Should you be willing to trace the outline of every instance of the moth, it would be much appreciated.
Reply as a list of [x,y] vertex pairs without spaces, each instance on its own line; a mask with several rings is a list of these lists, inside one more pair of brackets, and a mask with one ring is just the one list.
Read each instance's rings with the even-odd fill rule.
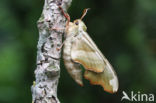
[[65,30],[66,38],[63,44],[64,44],[63,53],[63,57],[65,66],[68,72],[71,76],[79,85],[83,86],[83,84],[82,77],[83,79],[82,68],[79,66],[81,65],[85,68],[84,77],[85,79],[89,80],[91,84],[96,85],[101,85],[104,89],[106,91],[110,93],[114,93],[117,92],[118,88],[119,85],[117,76],[112,66],[98,48],[87,32],[87,28],[83,21],[82,20],[86,14],[88,10],[89,9],[85,9],[80,19],[77,19],[72,22],[70,22],[70,16],[66,13],[65,13],[63,9],[59,6],[63,14],[67,19],[66,29]]

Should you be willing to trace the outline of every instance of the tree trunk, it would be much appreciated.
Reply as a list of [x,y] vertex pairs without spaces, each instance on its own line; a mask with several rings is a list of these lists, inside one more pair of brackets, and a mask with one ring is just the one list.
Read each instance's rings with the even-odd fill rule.
[[64,30],[50,30],[50,28],[65,28],[65,24],[66,22],[65,18],[60,10],[58,6],[58,4],[60,5],[61,3],[62,8],[66,11],[69,6],[70,5],[72,0],[45,0],[43,11],[37,23],[39,31],[39,39],[37,49],[38,49],[37,54],[37,67],[35,71],[35,75],[36,81],[34,81],[34,82],[31,89],[32,89],[32,99],[33,103],[60,103],[57,97],[57,88],[60,75],[60,51],[56,50],[61,46],[62,40],[62,36],[64,32]]

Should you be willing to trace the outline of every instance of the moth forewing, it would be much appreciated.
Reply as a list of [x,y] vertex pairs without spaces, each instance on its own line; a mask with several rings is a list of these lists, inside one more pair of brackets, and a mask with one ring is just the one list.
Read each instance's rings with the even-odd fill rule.
[[112,66],[107,59],[105,59],[106,65],[106,70],[108,71],[108,75],[109,75],[109,71],[112,76],[112,78],[110,78],[109,83],[112,87],[113,91],[113,92],[117,92],[119,87],[119,84],[118,79],[116,73],[113,68]]
[[84,39],[83,35],[79,34],[79,36],[76,36],[78,37],[74,40],[71,50],[71,57],[73,61],[81,64],[88,70],[90,70],[96,72],[103,72],[104,68],[103,68],[105,64],[102,58],[101,56],[100,58],[100,56],[95,49],[88,45]]
[[[109,91],[108,87],[104,84],[108,84],[106,82],[102,84],[101,84],[105,90],[106,91],[111,92],[109,93],[113,93],[117,92],[117,91],[119,87],[118,79],[116,73],[113,68],[111,64],[109,62],[101,52],[98,48],[94,42],[86,32],[83,33],[85,38],[86,38],[86,41],[89,40],[87,41],[91,44],[89,45],[96,49],[96,53],[98,53],[100,57],[102,57],[103,60],[105,64],[104,68],[105,67],[103,74],[105,73],[106,74],[102,76],[105,76],[105,78],[108,78],[108,82],[110,83],[108,83],[110,87],[109,88],[113,87],[112,88],[112,90],[110,89]],[[107,75],[109,76],[107,77],[106,75]],[[112,78],[109,77],[111,77],[112,75]],[[100,73],[99,74],[100,76]]]
[[110,93],[114,93],[117,92],[118,88],[118,80],[116,74],[113,69],[109,62],[106,60],[106,65],[104,70],[105,71],[101,73],[97,73],[90,71],[86,71],[84,75],[85,78],[89,80],[91,84],[97,85],[101,85],[104,89],[106,91]]
[[[82,29],[80,26],[78,34],[75,38],[72,45],[71,52],[71,57],[73,61],[81,64],[85,67],[86,71],[84,75],[84,77],[90,81],[92,83],[90,84],[101,85],[104,89],[104,90],[109,92],[112,93],[116,92],[118,88],[118,80],[116,74],[113,69],[111,65],[98,48],[90,37],[87,33],[87,32]],[[83,21],[79,21],[80,24]]]

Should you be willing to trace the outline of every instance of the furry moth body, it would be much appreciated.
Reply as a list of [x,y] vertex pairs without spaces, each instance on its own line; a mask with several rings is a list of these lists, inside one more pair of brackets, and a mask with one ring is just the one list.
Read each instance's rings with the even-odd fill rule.
[[111,65],[101,52],[93,41],[90,37],[87,32],[86,33],[87,28],[82,19],[85,15],[87,11],[87,9],[85,10],[81,18],[76,20],[73,21],[75,22],[70,22],[70,17],[66,14],[64,12],[62,8],[61,9],[62,11],[65,16],[68,20],[66,29],[65,34],[66,34],[66,38],[64,42],[63,55],[64,63],[66,68],[68,72],[76,82],[82,86],[83,86],[82,75],[82,70],[80,67],[81,64],[85,69],[84,77],[88,80],[89,80],[91,84],[96,85],[101,85],[104,89],[104,90],[108,92],[113,93],[117,92],[118,88],[118,80],[115,72],[112,66]]

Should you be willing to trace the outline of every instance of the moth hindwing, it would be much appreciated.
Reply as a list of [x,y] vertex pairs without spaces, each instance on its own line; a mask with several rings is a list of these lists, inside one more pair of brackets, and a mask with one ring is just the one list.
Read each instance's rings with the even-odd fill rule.
[[62,11],[65,16],[68,20],[67,22],[65,34],[66,34],[66,38],[64,44],[63,54],[64,62],[66,68],[68,72],[76,82],[82,86],[83,86],[82,75],[82,70],[80,67],[81,64],[85,69],[84,77],[88,80],[89,80],[91,84],[97,85],[101,85],[104,89],[104,90],[108,92],[113,93],[117,92],[118,88],[118,79],[114,70],[112,66],[111,65],[98,48],[94,42],[90,37],[86,31],[88,29],[82,20],[85,15],[86,14],[88,9],[85,9],[83,14],[81,18],[73,21],[74,22],[70,22],[70,18],[68,14],[64,13],[63,9],[61,8]]

